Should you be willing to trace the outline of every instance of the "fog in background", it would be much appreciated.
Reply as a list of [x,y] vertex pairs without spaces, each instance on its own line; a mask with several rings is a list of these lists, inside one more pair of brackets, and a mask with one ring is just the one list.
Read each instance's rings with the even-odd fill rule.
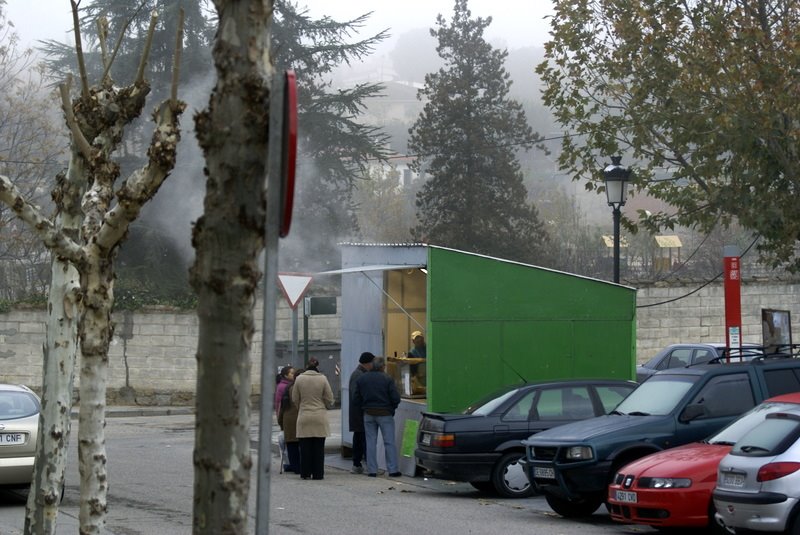
[[[333,87],[348,86],[364,81],[383,82],[387,88],[384,97],[370,102],[362,121],[380,126],[392,136],[391,149],[401,154],[407,151],[408,130],[423,105],[414,97],[426,74],[439,68],[440,62],[435,52],[436,40],[429,34],[440,12],[448,22],[451,18],[454,2],[448,0],[360,1],[301,0],[296,4],[308,6],[310,15],[317,18],[327,14],[338,21],[352,20],[368,12],[372,13],[360,35],[351,36],[353,40],[370,36],[388,28],[390,35],[368,59],[337,70],[332,80]],[[484,35],[496,48],[508,48],[507,68],[513,80],[512,97],[522,102],[532,128],[551,140],[545,144],[555,153],[550,155],[536,149],[520,155],[532,199],[538,206],[546,200],[539,197],[542,191],[556,186],[579,198],[578,203],[588,218],[611,224],[605,201],[594,194],[585,194],[581,184],[571,183],[558,173],[555,164],[555,154],[560,143],[558,127],[540,101],[538,80],[534,71],[535,65],[541,61],[548,30],[547,16],[553,12],[550,0],[469,0],[472,17],[492,15],[493,21]],[[200,77],[182,71],[183,84],[178,95],[189,105],[181,120],[182,136],[176,168],[137,223],[169,234],[182,253],[188,267],[195,255],[190,242],[191,225],[202,212],[205,178],[202,172],[204,164],[194,133],[193,117],[196,111],[206,107],[214,76]],[[69,0],[11,0],[5,8],[24,46],[36,46],[36,39],[54,39],[69,43],[73,41]],[[319,248],[312,243],[301,243],[290,238],[280,244],[295,257],[303,250],[310,254],[308,266],[325,269],[337,266],[339,259],[312,258]],[[323,228],[315,235],[327,243],[353,240],[357,236],[326,236]],[[298,177],[298,188],[302,189],[304,180],[314,180],[309,170],[312,166],[305,165]],[[157,103],[149,100],[143,119],[150,125],[149,112]],[[294,270],[304,271],[303,262],[290,266]]]

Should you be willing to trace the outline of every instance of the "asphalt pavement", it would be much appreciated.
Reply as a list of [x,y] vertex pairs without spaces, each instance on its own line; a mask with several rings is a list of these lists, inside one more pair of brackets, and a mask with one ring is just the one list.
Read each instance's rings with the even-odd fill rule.
[[[195,413],[193,406],[126,406],[116,405],[107,407],[106,418],[151,417],[181,415],[190,415]],[[351,464],[349,459],[341,458],[341,409],[333,409],[328,412],[331,434],[326,441],[325,447],[326,455],[326,465],[337,469],[350,471]],[[59,512],[57,527],[57,535],[73,535],[79,532],[79,522],[77,516],[69,514],[63,507]],[[16,517],[13,525],[7,523],[0,519],[0,535],[23,535],[20,526],[21,520]],[[258,440],[260,432],[258,427],[259,417],[258,412],[254,412],[251,417],[251,447],[257,454],[258,446]],[[279,449],[278,441],[281,431],[273,416],[272,437],[272,453],[278,453]],[[0,491],[0,502],[10,499],[18,502],[21,498],[11,491]],[[70,415],[73,420],[78,420],[78,410],[76,406]],[[100,535],[114,535],[109,530],[103,530]]]

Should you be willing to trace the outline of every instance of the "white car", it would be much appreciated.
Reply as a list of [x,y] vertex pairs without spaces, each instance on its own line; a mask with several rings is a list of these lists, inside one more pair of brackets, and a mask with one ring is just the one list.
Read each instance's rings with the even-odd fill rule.
[[0,486],[28,488],[32,480],[39,421],[40,405],[39,399],[33,391],[23,385],[0,384]]
[[725,527],[740,530],[751,530],[767,532],[785,532],[793,535],[800,533],[800,510],[796,507],[800,499],[800,409],[788,409],[767,415],[766,419],[738,440],[731,451],[720,463],[717,476],[717,485],[713,493],[713,497],[717,512],[715,516],[718,522]]

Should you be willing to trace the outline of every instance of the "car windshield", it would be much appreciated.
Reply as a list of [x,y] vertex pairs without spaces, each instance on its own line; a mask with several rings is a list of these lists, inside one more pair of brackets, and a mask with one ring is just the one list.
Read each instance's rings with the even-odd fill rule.
[[18,391],[0,391],[0,420],[8,420],[22,418],[34,415],[39,411],[39,405],[35,397],[30,393]]
[[666,415],[673,411],[678,403],[685,395],[699,377],[694,375],[657,375],[653,376],[639,386],[618,405],[614,412],[619,414],[642,415]]
[[746,433],[762,422],[763,422],[767,414],[794,408],[798,408],[798,404],[782,402],[765,402],[755,407],[720,431],[706,440],[713,444],[723,444],[732,445],[736,442]]
[[486,415],[490,414],[499,406],[518,392],[519,388],[515,387],[509,390],[508,387],[488,395],[468,407],[462,412],[465,414],[482,415]]

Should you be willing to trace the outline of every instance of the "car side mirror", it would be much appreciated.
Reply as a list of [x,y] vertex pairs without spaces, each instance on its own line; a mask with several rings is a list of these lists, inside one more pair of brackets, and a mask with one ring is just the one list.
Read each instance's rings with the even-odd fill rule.
[[706,409],[703,405],[699,404],[690,404],[682,411],[679,417],[679,421],[684,422],[688,422],[703,416],[707,413]]

